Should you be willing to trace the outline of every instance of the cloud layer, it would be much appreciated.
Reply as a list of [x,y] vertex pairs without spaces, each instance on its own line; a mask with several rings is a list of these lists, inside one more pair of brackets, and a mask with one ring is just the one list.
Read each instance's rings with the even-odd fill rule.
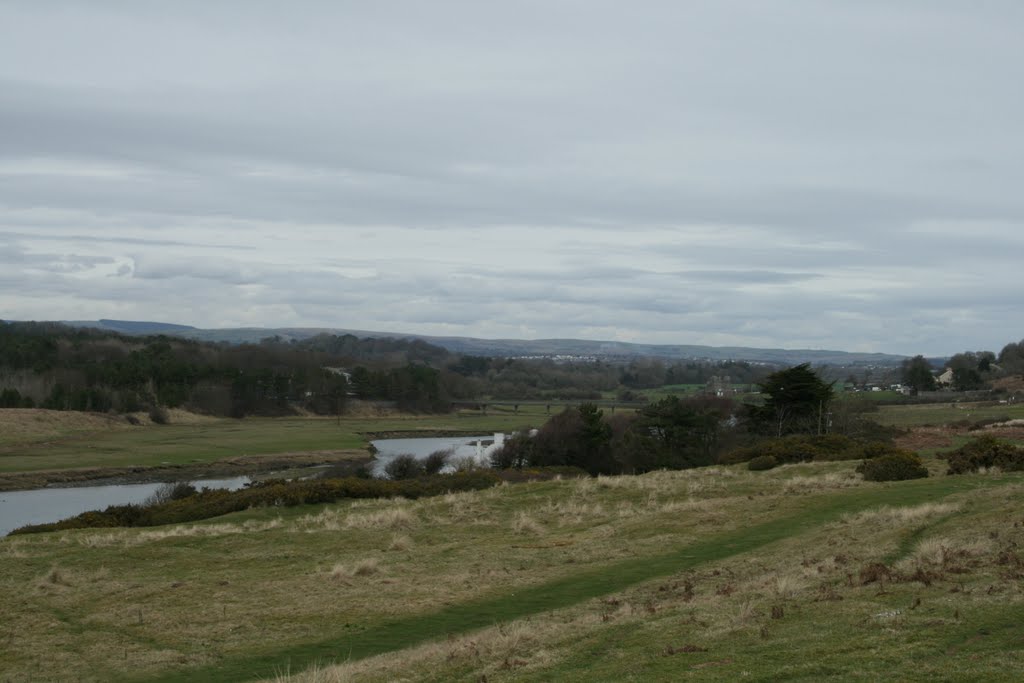
[[0,319],[152,318],[201,326],[329,326],[492,337],[580,337],[652,342],[807,347],[937,354],[972,348],[997,348],[1024,335],[1018,290],[1024,237],[1024,95],[1018,87],[1024,8],[1010,0],[975,6],[946,2],[647,2],[634,6],[590,0],[501,3],[435,2],[170,3],[6,3],[0,13]]

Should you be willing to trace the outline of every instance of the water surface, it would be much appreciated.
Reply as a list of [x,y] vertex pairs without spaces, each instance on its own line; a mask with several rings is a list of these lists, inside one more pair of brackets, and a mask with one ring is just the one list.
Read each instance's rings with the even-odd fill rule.
[[[142,484],[122,484],[94,486],[47,488],[23,491],[0,492],[0,535],[5,535],[14,529],[26,525],[56,522],[92,510],[101,510],[111,505],[139,504],[143,502],[161,487],[164,483],[146,483]],[[251,479],[247,476],[229,478],[197,480],[192,483],[198,488],[219,488],[233,490],[240,489]]]

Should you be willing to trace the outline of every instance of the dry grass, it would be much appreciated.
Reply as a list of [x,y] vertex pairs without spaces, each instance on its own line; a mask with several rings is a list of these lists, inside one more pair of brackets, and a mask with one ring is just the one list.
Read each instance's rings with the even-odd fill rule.
[[39,409],[2,409],[0,413],[0,445],[45,441],[73,435],[92,432],[130,429],[132,427],[122,418],[96,413],[87,413],[72,411],[58,411]]
[[793,574],[779,574],[771,578],[767,583],[767,588],[771,595],[778,599],[784,600],[788,600],[796,598],[806,586],[805,580]]
[[903,569],[915,564],[926,564],[942,566],[948,565],[956,559],[971,558],[977,558],[992,554],[995,549],[994,540],[987,538],[976,538],[968,540],[948,537],[937,537],[923,540],[914,549],[909,557],[904,559],[899,568]]
[[519,512],[513,519],[511,526],[513,533],[523,535],[539,535],[543,533],[545,529],[539,522],[530,515],[525,512]]
[[352,514],[347,517],[344,525],[346,529],[389,529],[393,530],[400,529],[407,530],[416,526],[418,519],[416,515],[406,507],[397,507],[380,511],[358,514]]
[[240,534],[253,534],[283,527],[285,522],[280,518],[263,521],[251,520],[240,523],[223,523],[170,526],[139,530],[135,529],[123,529],[86,533],[74,533],[62,535],[61,538],[80,545],[92,548],[141,546],[154,542],[169,539],[215,537]]
[[[806,476],[800,475],[784,480],[782,487],[782,494],[806,494],[829,490],[848,488],[863,485],[862,477],[851,471],[843,472],[829,472],[819,475]],[[784,468],[776,468],[784,473]]]
[[[85,669],[121,671],[123,647],[114,636],[128,628],[136,641],[126,661],[138,677],[155,676],[171,667],[216,663],[324,640],[323,624],[341,621],[373,626],[511,590],[517,594],[580,572],[600,571],[621,559],[653,557],[761,520],[812,511],[833,489],[820,488],[821,498],[787,496],[782,485],[787,476],[797,475],[820,486],[854,464],[807,465],[773,479],[775,473],[660,473],[629,479],[550,481],[411,501],[351,501],[308,511],[253,510],[249,520],[148,530],[83,530],[0,541],[0,610],[15,617],[7,629],[31,634],[34,651],[55,653],[39,672],[39,679],[72,680]],[[957,496],[958,503],[876,507],[832,524],[802,527],[793,536],[725,561],[707,562],[673,576],[658,577],[618,593],[469,634],[337,666],[324,665],[278,679],[299,681],[582,680],[591,665],[604,667],[592,680],[625,680],[640,670],[653,671],[646,680],[676,680],[707,648],[707,658],[734,660],[757,673],[757,643],[806,655],[806,643],[854,633],[866,649],[884,651],[893,638],[872,616],[924,598],[928,620],[954,624],[954,609],[974,615],[987,606],[1024,603],[1024,583],[1009,576],[1020,569],[1011,543],[1024,544],[1024,531],[1006,523],[1005,510],[1016,510],[1024,487],[997,486]],[[941,519],[942,538],[918,543],[882,586],[857,580],[860,569],[885,559],[907,537],[907,528]],[[73,635],[79,652],[63,656],[70,628],[51,621],[55,609],[90,627]],[[0,665],[16,673],[34,671],[33,665],[0,653]],[[884,628],[912,628],[916,615],[884,622]],[[91,580],[99,564],[111,567],[106,579]],[[233,563],[210,564],[204,557],[231,555]],[[713,681],[741,674],[725,667]],[[131,553],[106,549],[132,543]],[[46,580],[50,569],[58,569],[56,582]],[[672,675],[658,664],[680,666]],[[690,484],[702,485],[701,492],[689,494]]]
[[608,516],[604,506],[599,503],[590,503],[571,500],[549,499],[537,512],[547,518],[553,519],[558,526],[577,525],[586,522],[593,522],[599,519],[606,519]]
[[412,539],[405,535],[394,535],[391,540],[387,548],[390,551],[407,551],[413,548],[414,546]]
[[277,683],[346,683],[365,680],[392,681],[410,681],[419,679],[409,671],[428,671],[446,667],[460,668],[471,667],[481,672],[473,680],[487,680],[496,676],[500,678],[514,678],[517,671],[524,674],[540,669],[553,660],[552,654],[545,646],[547,640],[560,631],[559,624],[530,621],[517,621],[490,627],[466,636],[454,637],[442,642],[434,642],[397,652],[339,665],[316,665],[298,674],[281,673],[273,679]]
[[960,505],[955,503],[927,503],[916,506],[898,507],[884,506],[850,515],[844,515],[840,522],[847,524],[871,524],[887,526],[903,526],[917,523],[937,517],[951,514],[960,510]]
[[329,570],[328,576],[333,579],[341,579],[372,576],[381,572],[380,561],[376,558],[371,557],[369,558],[363,558],[351,564],[337,563]]
[[[417,503],[410,503],[402,499],[384,501],[360,500],[344,505],[329,506],[312,515],[306,515],[286,525],[286,531],[311,533],[324,531],[333,532],[352,530],[409,530],[417,526],[419,521],[416,511],[421,505]],[[355,511],[372,506],[377,508],[363,512]]]

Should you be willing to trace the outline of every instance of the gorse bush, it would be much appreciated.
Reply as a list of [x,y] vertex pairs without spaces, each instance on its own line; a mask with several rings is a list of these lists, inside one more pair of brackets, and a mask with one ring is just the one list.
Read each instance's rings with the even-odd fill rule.
[[779,465],[778,459],[771,455],[756,456],[748,462],[748,469],[752,471],[761,471],[773,469]]
[[[719,458],[720,464],[735,464],[750,461],[757,457],[768,456],[774,457],[778,464],[814,461],[849,459],[860,455],[860,444],[842,436],[814,436],[795,435],[778,438],[762,439],[753,444],[732,450]],[[854,451],[858,455],[851,456]]]
[[900,481],[928,477],[928,471],[919,457],[908,451],[893,452],[863,461],[856,469],[868,481]]
[[719,464],[735,464],[750,461],[761,456],[770,456],[775,458],[778,464],[818,461],[835,461],[878,458],[885,455],[898,454],[900,450],[890,444],[878,441],[865,441],[853,439],[842,435],[822,435],[818,436],[792,435],[778,438],[762,439],[751,445],[731,450],[719,458]]
[[949,465],[948,474],[962,474],[976,471],[982,468],[997,467],[1006,471],[1017,471],[1024,470],[1024,448],[1019,447],[999,440],[991,436],[982,436],[947,454]]

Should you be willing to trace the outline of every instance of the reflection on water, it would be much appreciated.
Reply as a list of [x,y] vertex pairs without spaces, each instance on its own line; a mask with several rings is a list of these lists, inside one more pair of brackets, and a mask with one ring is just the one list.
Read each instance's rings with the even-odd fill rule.
[[444,450],[451,450],[450,463],[464,458],[485,459],[489,454],[489,447],[503,439],[502,434],[492,435],[418,438],[384,439],[371,442],[377,450],[376,458],[371,469],[375,476],[383,475],[386,465],[399,455],[410,454],[419,459],[423,459],[435,451]]

